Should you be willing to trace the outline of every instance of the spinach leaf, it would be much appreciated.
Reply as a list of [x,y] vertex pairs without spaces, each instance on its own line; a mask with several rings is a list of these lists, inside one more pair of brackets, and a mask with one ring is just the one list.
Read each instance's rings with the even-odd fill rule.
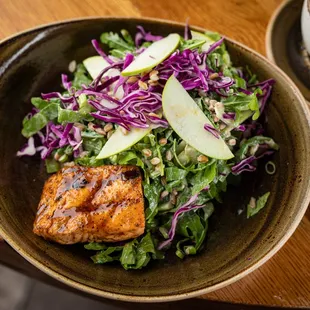
[[258,82],[257,75],[252,73],[248,65],[246,67],[246,71],[248,80],[248,84],[250,85],[252,84],[256,84]]
[[221,38],[220,34],[216,33],[218,32],[206,31],[204,34],[208,37],[215,42],[220,40]]
[[150,233],[148,233],[141,241],[137,246],[136,253],[135,263],[134,265],[129,267],[131,269],[140,269],[145,266],[147,265],[151,258],[150,253],[155,255],[155,250],[153,242]]
[[217,165],[215,161],[213,164],[209,165],[203,170],[200,171],[192,176],[189,181],[193,186],[192,189],[192,193],[193,195],[201,191],[211,183],[215,177],[217,173]]
[[262,196],[257,199],[257,201],[252,197],[247,207],[247,218],[249,218],[253,216],[259,212],[265,206],[270,195],[270,192],[267,192]]
[[147,210],[146,211],[146,220],[150,220],[156,215],[158,211],[157,209],[160,196],[160,195],[164,188],[160,181],[157,179],[155,180],[149,184],[146,183],[143,185],[144,189],[144,195],[148,201],[149,205]]
[[107,245],[103,243],[102,243],[93,242],[89,243],[85,245],[84,244],[84,248],[88,250],[92,250],[96,251],[103,250],[107,249]]
[[127,243],[123,246],[111,246],[104,243],[97,243],[93,242],[85,245],[84,248],[88,250],[99,251],[96,255],[92,256],[93,261],[98,264],[102,264],[114,261],[119,260],[122,265],[126,270],[131,269],[141,269],[147,265],[151,258],[156,259],[164,259],[163,254],[155,249],[154,242],[150,233],[147,233],[141,240],[135,239]]
[[41,99],[43,98],[37,97],[33,97],[32,99],[31,97],[31,102],[36,108],[40,110],[46,107],[49,103],[48,101]]
[[39,113],[40,113],[45,116],[48,120],[52,120],[56,119],[58,115],[58,111],[59,105],[58,103],[49,103],[47,106],[42,109]]
[[[191,211],[183,214],[183,215],[179,220],[177,226],[177,231],[176,229],[177,234],[187,238],[181,242],[187,245],[182,245],[179,243],[177,248],[177,252],[181,252],[178,254],[189,255],[194,255],[200,250],[203,243],[205,239],[208,227],[208,219],[214,211],[213,203],[207,203],[203,209],[195,211]],[[190,244],[187,243],[191,240]]]
[[45,161],[45,162],[47,173],[53,173],[59,171],[61,167],[60,168],[60,163],[53,158],[47,158]]
[[240,88],[247,89],[247,85],[245,80],[240,77],[236,76],[234,76],[235,85],[234,86],[238,88]]
[[135,152],[131,151],[126,151],[128,152],[123,152],[119,154],[117,160],[118,164],[124,165],[126,164],[130,164],[138,166],[144,169],[144,164],[142,160]]
[[189,238],[185,238],[177,242],[176,247],[177,249],[175,253],[177,257],[178,256],[181,260],[182,259],[185,257],[185,254],[183,250],[183,246],[182,245],[188,241],[189,240],[190,240]]
[[63,109],[59,107],[58,114],[58,122],[61,123],[68,123],[68,122],[72,123],[81,121],[81,120],[83,117],[76,111],[71,110]]
[[96,132],[92,130],[86,129],[81,132],[81,137],[84,138],[89,138],[94,139],[98,138],[102,139],[103,137],[103,135],[99,134]]
[[165,169],[165,173],[166,179],[167,182],[184,179],[186,176],[188,172],[186,170],[180,169],[176,167],[169,167]]
[[110,50],[110,54],[117,57],[122,58],[125,56],[126,52],[134,52],[135,48],[133,40],[130,41],[129,37],[126,33],[126,40],[125,40],[119,36],[119,34],[111,32],[104,32],[100,37],[101,42],[108,45],[112,50],[111,52]]
[[83,149],[88,152],[90,156],[97,156],[101,150],[105,142],[106,141],[104,137],[100,137],[102,138],[96,138],[92,139],[86,138],[83,139]]
[[123,249],[122,254],[120,258],[120,261],[123,267],[127,270],[129,265],[134,265],[136,261],[136,249],[135,245],[139,242],[135,239],[133,241],[126,243]]
[[259,116],[260,115],[259,106],[258,100],[255,91],[252,95],[247,95],[241,92],[238,93],[232,96],[230,96],[226,98],[222,101],[225,107],[225,111],[231,111],[237,113],[237,114],[243,111],[251,110],[255,112],[254,113],[252,117],[253,120],[256,120]]
[[88,156],[94,156],[98,155],[106,141],[106,139],[103,135],[99,134],[94,131],[86,129],[81,132],[81,136],[83,140],[83,149],[89,153]]
[[128,31],[124,29],[123,29],[120,31],[122,35],[125,40],[129,45],[134,47],[135,45],[134,41],[132,37]]
[[196,242],[194,243],[201,245],[201,239],[204,239],[205,235],[205,227],[204,223],[202,223],[200,216],[195,212],[193,211],[189,211],[191,212],[184,213],[182,217],[178,220],[177,229],[176,231],[178,235],[179,235],[190,238],[192,240]]
[[24,122],[22,131],[22,135],[27,138],[31,137],[33,135],[39,131],[47,125],[48,121],[48,120],[43,114],[39,113],[37,113],[32,117]]
[[[121,254],[122,249],[123,251],[123,247],[116,247],[110,246],[108,247],[98,252],[98,253],[91,257],[94,263],[98,264],[102,264],[114,261],[116,261],[120,260]],[[88,249],[86,244],[85,248]],[[93,250],[92,248],[89,249]]]
[[54,119],[57,117],[58,113],[58,104],[56,103],[51,103],[46,106],[39,112],[33,116],[29,119],[24,121],[23,125],[22,134],[27,138],[31,137],[33,135],[45,127],[49,121]]
[[79,64],[77,67],[75,72],[74,73],[74,78],[72,82],[72,86],[76,89],[81,89],[83,84],[85,85],[89,85],[92,81],[92,79],[89,75],[86,69],[83,64]]
[[104,161],[101,159],[96,159],[96,156],[92,156],[90,157],[83,157],[77,158],[73,161],[76,161],[74,162],[82,166],[89,166],[96,167],[100,166],[104,164]]
[[180,51],[184,51],[186,49],[195,49],[200,47],[207,41],[205,40],[193,39],[187,40],[181,39],[181,42],[179,48]]
[[178,195],[178,196],[176,205],[178,209],[181,205],[182,205],[186,203],[190,198],[192,196],[191,189],[187,187]]
[[110,52],[110,55],[115,57],[118,58],[122,59],[123,58],[126,56],[126,52],[116,49],[112,49]]
[[124,246],[120,261],[125,270],[132,269],[140,269],[146,266],[149,262],[151,258],[156,259],[160,259],[162,258],[155,249],[154,242],[149,232],[141,239],[140,243],[137,239],[135,239]]

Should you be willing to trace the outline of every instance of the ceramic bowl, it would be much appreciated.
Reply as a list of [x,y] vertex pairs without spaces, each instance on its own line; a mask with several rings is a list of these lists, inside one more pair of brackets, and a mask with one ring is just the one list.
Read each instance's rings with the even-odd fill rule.
[[[306,8],[304,0],[284,0],[273,14],[268,24],[265,41],[267,57],[278,66],[293,80],[308,102],[310,102],[310,56],[307,52],[305,44],[310,35],[310,31],[306,31],[307,27],[308,17],[307,18],[308,11],[305,11]],[[304,40],[302,34],[302,28],[304,31]]]
[[[177,300],[196,296],[216,290],[241,278],[253,271],[265,262],[281,248],[294,231],[301,220],[310,200],[310,146],[309,142],[310,126],[309,112],[302,96],[297,88],[283,72],[267,60],[248,48],[231,40],[226,40],[233,61],[236,65],[249,66],[261,79],[274,78],[277,82],[267,109],[267,134],[273,137],[280,145],[280,151],[276,153],[273,159],[277,167],[277,173],[272,176],[266,174],[263,163],[259,167],[257,173],[245,176],[243,184],[237,188],[231,188],[224,197],[224,204],[216,206],[216,211],[210,222],[210,227],[205,248],[199,255],[180,260],[171,253],[165,261],[154,262],[147,268],[137,271],[126,271],[115,265],[94,265],[89,257],[89,253],[80,245],[64,246],[48,242],[32,233],[32,226],[43,184],[47,177],[43,163],[37,158],[17,158],[15,154],[25,141],[20,133],[22,119],[30,108],[30,98],[44,92],[60,89],[60,74],[68,71],[68,64],[73,60],[79,62],[87,57],[95,54],[90,41],[105,31],[119,31],[124,28],[134,33],[138,24],[155,33],[165,35],[172,32],[183,33],[184,25],[167,21],[127,18],[94,18],[61,22],[26,31],[1,42],[0,49],[0,233],[10,245],[31,263],[54,278],[83,291],[108,298],[130,301],[152,302]],[[239,214],[238,209],[244,209],[251,196],[256,197],[267,191],[272,191],[267,206],[255,217],[246,220],[246,212]]]
[[306,48],[308,52],[309,55],[310,53],[310,30],[309,32],[310,26],[310,0],[304,0],[303,9],[302,7],[301,25],[303,40]]

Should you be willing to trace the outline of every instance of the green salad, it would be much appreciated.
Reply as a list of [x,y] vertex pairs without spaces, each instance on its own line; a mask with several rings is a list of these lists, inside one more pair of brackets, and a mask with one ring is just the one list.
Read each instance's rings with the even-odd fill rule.
[[[84,249],[91,250],[93,263],[101,264],[117,261],[126,269],[139,269],[146,266],[151,260],[164,259],[166,251],[170,248],[180,259],[199,253],[205,245],[209,219],[214,211],[213,202],[221,203],[221,194],[226,191],[227,185],[243,173],[255,171],[259,158],[270,155],[279,148],[272,138],[264,136],[264,130],[260,121],[274,83],[272,79],[260,82],[249,68],[234,67],[224,41],[217,33],[200,33],[186,29],[183,37],[175,33],[164,37],[152,34],[139,25],[134,38],[124,29],[120,34],[109,32],[101,34],[100,42],[93,39],[92,43],[98,55],[86,59],[77,65],[73,60],[69,65],[70,75],[62,74],[62,91],[42,94],[31,99],[33,108],[23,121],[22,135],[28,139],[27,144],[16,154],[20,156],[40,154],[48,173],[53,173],[65,166],[137,165],[143,173],[143,189],[145,200],[145,214],[146,228],[143,235],[133,240],[114,243],[88,243]],[[248,206],[247,217],[251,217],[264,207],[270,192],[256,198],[252,197]],[[267,173],[275,173],[275,166],[271,163],[272,169]]]

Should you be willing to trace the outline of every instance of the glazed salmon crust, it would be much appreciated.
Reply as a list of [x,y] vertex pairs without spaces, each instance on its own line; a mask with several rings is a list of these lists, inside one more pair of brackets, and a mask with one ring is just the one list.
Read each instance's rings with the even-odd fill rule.
[[145,228],[144,201],[142,186],[142,178],[138,167],[132,166],[117,166],[109,165],[98,167],[83,167],[79,166],[67,167],[50,177],[45,183],[34,224],[34,233],[50,240],[63,244],[72,244],[80,242],[113,242],[122,241],[137,237],[143,234]]

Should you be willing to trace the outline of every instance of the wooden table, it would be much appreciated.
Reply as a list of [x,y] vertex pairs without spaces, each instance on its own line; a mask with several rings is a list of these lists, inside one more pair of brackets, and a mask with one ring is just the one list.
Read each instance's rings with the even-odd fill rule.
[[[265,55],[265,34],[267,25],[272,13],[281,2],[280,0],[190,0],[60,0],[0,0],[0,40],[22,30],[42,24],[67,19],[85,16],[108,16],[115,15],[119,16],[150,17],[164,18],[184,22],[188,16],[191,24],[207,28],[221,33],[245,44]],[[270,260],[258,270],[238,282],[227,287],[201,297],[207,299],[239,303],[298,307],[303,306],[310,307],[310,248],[309,244],[310,228],[310,213],[309,210],[296,232],[283,248]],[[5,248],[2,244],[1,249],[0,261],[4,259]]]

